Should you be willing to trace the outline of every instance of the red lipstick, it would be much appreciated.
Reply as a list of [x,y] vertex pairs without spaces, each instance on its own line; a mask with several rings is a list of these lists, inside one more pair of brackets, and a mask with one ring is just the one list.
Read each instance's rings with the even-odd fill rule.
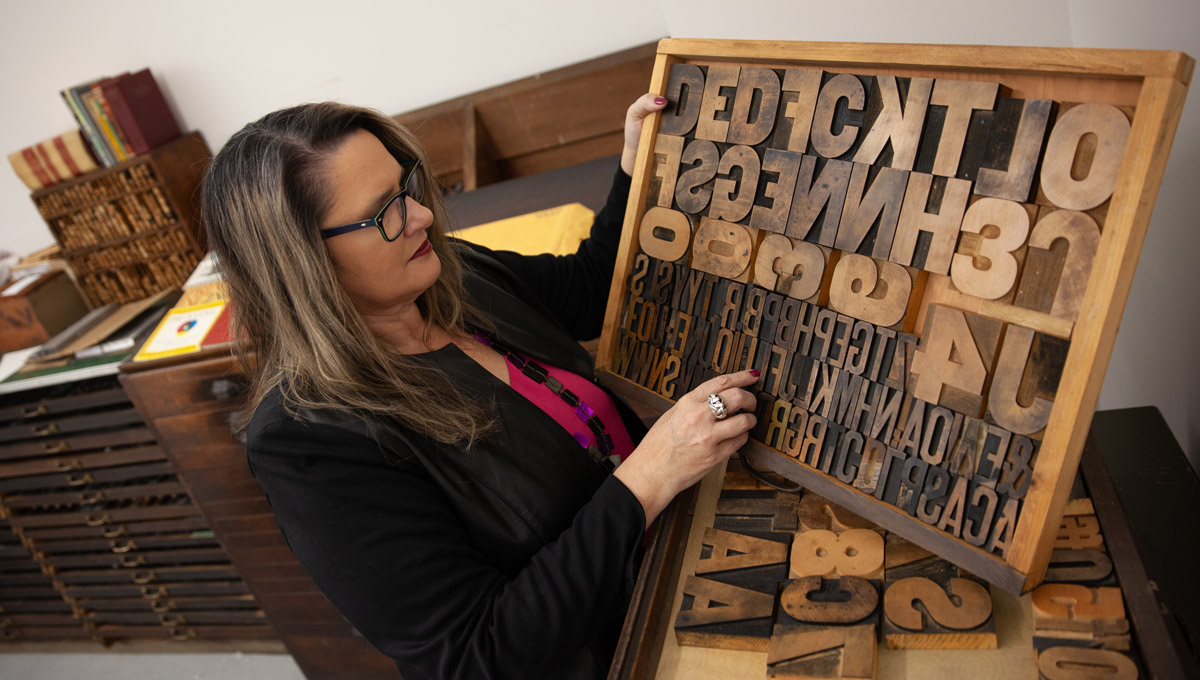
[[411,257],[409,261],[425,256],[432,252],[432,246],[429,240],[427,238],[418,248]]

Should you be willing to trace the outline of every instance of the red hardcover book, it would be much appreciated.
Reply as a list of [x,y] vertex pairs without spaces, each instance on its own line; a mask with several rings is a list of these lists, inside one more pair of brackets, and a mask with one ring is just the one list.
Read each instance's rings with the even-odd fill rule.
[[135,154],[145,153],[179,137],[181,132],[177,122],[148,68],[142,70],[116,79],[102,87],[106,98],[112,109]]
[[103,122],[109,124],[115,140],[119,147],[119,151],[127,158],[131,157],[136,154],[129,143],[128,139],[115,114],[108,99],[108,92],[113,84],[122,77],[127,76],[127,72],[118,76],[100,81],[92,86],[92,91],[96,96],[96,100],[100,106],[104,116]]

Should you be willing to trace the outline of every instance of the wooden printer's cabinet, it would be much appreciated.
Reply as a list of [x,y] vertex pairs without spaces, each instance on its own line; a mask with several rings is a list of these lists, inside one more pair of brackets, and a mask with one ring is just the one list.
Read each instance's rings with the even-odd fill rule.
[[90,639],[103,643],[170,639],[240,641],[273,639],[276,635],[205,520],[181,484],[177,473],[115,379],[108,376],[0,396],[0,641],[53,641]]
[[244,443],[232,433],[231,420],[244,404],[245,381],[234,359],[224,356],[212,359],[124,374],[122,384],[178,472],[180,480],[229,555],[237,571],[246,582],[278,634],[307,677],[313,680],[325,678],[392,679],[401,677],[393,662],[368,644],[315,587],[291,553],[279,531],[264,494],[246,465]]

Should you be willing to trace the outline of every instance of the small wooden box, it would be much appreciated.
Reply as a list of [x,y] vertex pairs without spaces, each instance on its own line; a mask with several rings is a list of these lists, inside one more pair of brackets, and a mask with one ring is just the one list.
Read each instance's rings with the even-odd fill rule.
[[5,288],[0,294],[0,353],[29,347],[45,342],[86,314],[89,308],[78,288],[65,271],[58,270],[36,275],[31,280],[21,279]]

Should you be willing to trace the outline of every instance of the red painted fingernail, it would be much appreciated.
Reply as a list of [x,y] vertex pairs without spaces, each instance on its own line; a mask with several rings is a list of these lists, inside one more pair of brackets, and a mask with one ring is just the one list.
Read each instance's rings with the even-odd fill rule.
[[667,102],[666,98],[662,97],[657,97],[653,100],[656,105],[663,105],[667,103]]
[[755,377],[759,377],[760,373],[761,372],[757,369],[750,369],[750,373]]

